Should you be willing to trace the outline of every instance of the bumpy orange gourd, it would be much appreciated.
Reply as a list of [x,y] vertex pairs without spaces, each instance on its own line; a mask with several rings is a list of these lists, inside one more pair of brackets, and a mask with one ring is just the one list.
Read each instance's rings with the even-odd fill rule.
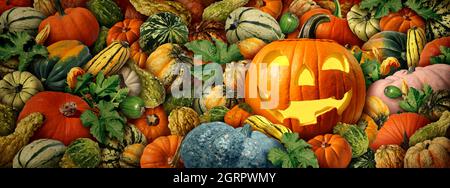
[[161,136],[166,136],[170,134],[170,131],[168,127],[168,118],[162,106],[158,106],[160,107],[152,108],[147,108],[144,114],[138,119],[132,121],[131,123],[135,125],[146,137],[147,141],[150,142]]
[[147,145],[141,157],[141,168],[179,168],[183,166],[183,165],[180,159],[179,151],[182,140],[181,136],[172,135],[160,137],[151,143],[152,144]]
[[125,41],[129,43],[130,44],[132,44],[139,39],[140,33],[140,27],[142,24],[144,22],[138,19],[125,19],[124,21],[116,23],[114,26],[112,26],[108,33],[107,40],[107,45],[110,45],[114,40]]
[[[255,114],[262,115],[275,124],[283,124],[294,132],[298,132],[300,137],[308,139],[318,135],[331,132],[337,122],[356,123],[362,113],[365,97],[365,88],[363,74],[358,62],[344,47],[330,40],[298,39],[277,41],[267,45],[255,56],[247,73],[245,102],[251,106]],[[300,116],[314,116],[316,122],[305,123],[301,124],[298,118],[280,118],[280,111],[293,111]],[[310,103],[318,105],[324,105],[329,101],[339,103],[347,101],[349,105],[337,104],[322,108],[313,109],[313,107],[305,108],[299,107]],[[268,69],[258,71],[263,66],[269,66],[278,64],[281,72],[272,72]],[[279,86],[278,99],[270,97],[271,86]],[[313,110],[308,114],[298,112],[301,110]],[[269,103],[265,110],[262,102]],[[335,109],[344,110],[339,112]],[[272,81],[275,85],[270,85]],[[352,97],[348,97],[351,92]],[[291,103],[295,103],[293,108]]]
[[350,144],[342,137],[338,135],[327,134],[325,135],[319,135],[308,141],[308,143],[312,145],[312,149],[316,155],[320,168],[346,168],[350,162],[352,157],[352,152]]

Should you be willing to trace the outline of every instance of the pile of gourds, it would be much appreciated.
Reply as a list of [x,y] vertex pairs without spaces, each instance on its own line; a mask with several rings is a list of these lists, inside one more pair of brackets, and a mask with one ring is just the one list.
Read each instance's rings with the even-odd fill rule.
[[[309,165],[288,166],[282,165],[271,157],[278,151],[290,151],[286,144],[293,134],[298,134],[305,147],[298,155],[307,155],[307,151],[313,152],[310,166],[324,168],[450,168],[450,0],[414,0],[400,1],[400,10],[389,9],[383,14],[373,2],[371,6],[363,0],[9,0],[0,4],[0,167],[29,168],[194,168],[198,167],[235,168],[301,167]],[[279,88],[276,104],[270,109],[263,108],[263,103],[273,100],[274,93],[262,90],[261,78]],[[285,66],[281,72],[254,70],[248,67],[264,64]],[[212,87],[184,89],[187,77],[190,85],[201,83]],[[213,62],[224,72],[212,70]],[[228,95],[244,90],[244,96]],[[189,94],[178,97],[177,89]],[[220,81],[210,85],[211,77]],[[198,69],[203,70],[203,74],[195,75]]]

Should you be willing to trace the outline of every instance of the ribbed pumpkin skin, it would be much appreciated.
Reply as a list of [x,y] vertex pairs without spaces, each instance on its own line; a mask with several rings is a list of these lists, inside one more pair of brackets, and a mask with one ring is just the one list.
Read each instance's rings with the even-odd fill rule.
[[361,49],[365,51],[372,51],[373,49],[377,49],[379,54],[383,60],[389,57],[394,57],[399,60],[401,64],[401,68],[407,68],[406,48],[407,42],[407,38],[406,34],[400,32],[392,31],[384,31],[378,33],[374,35],[363,45]]
[[[226,36],[229,43],[234,43],[248,38],[255,37],[265,41],[266,42],[270,42],[276,40],[283,39],[284,36],[278,23],[273,17],[268,14],[261,11],[255,8],[247,7],[241,7],[233,11],[227,19],[225,25]],[[254,32],[248,32],[252,30]]]
[[166,43],[183,44],[188,41],[188,28],[186,24],[179,17],[174,14],[167,12],[162,12],[151,16],[141,25],[140,30],[140,36],[139,43],[142,49],[147,52],[150,53],[156,49],[159,46]]
[[48,0],[34,0],[33,7],[37,10],[43,13],[45,14],[43,15],[50,16],[57,12],[54,1]]
[[328,134],[322,135],[317,136],[307,142],[312,146],[312,149],[317,157],[319,164],[320,168],[343,168],[347,167],[351,160],[352,156],[352,150],[350,144],[342,137],[338,135]]
[[359,5],[354,5],[351,9],[347,14],[347,18],[349,25],[350,29],[352,30],[354,34],[358,36],[361,40],[366,41],[372,36],[380,31],[380,26],[379,24],[380,20],[375,18],[375,11],[370,12],[366,10],[360,9]]
[[381,18],[380,22],[381,30],[384,31],[395,31],[405,33],[407,32],[407,30],[414,26],[418,27],[425,28],[425,20],[418,15],[412,10],[408,8],[404,8],[399,11],[394,13],[390,13],[390,14]]
[[178,159],[179,155],[178,151],[184,137],[173,135],[168,136],[164,136],[160,137],[155,140],[150,144],[146,146],[142,155],[140,163],[142,168],[174,168],[178,167],[178,168],[183,166],[182,162]]
[[111,75],[117,73],[127,61],[130,57],[131,53],[129,46],[126,42],[120,41],[116,41],[104,49],[91,59],[83,68],[86,72],[95,75],[97,75],[101,70],[104,75]]
[[151,142],[161,136],[165,136],[170,135],[170,131],[168,127],[168,118],[162,106],[158,106],[160,107],[152,108],[147,108],[144,114],[138,119],[132,121],[132,122],[145,136],[148,142]]
[[137,19],[125,19],[124,21],[116,23],[114,26],[112,26],[108,33],[107,40],[107,45],[109,45],[115,40],[124,41],[128,42],[129,45],[134,44],[134,42],[138,40],[140,35],[140,26],[141,26],[143,22],[141,20]]
[[426,125],[431,122],[427,118],[421,115],[414,113],[403,113],[399,114],[394,114],[390,115],[388,120],[384,124],[378,132],[377,136],[373,143],[369,146],[374,150],[378,149],[381,146],[390,144],[401,145],[404,140],[404,134],[406,133],[407,138],[411,137],[415,131],[422,127]]
[[400,146],[396,145],[384,145],[377,149],[377,150],[375,154],[376,168],[403,168],[403,164],[405,155],[405,151]]
[[420,66],[424,67],[430,65],[430,61],[431,57],[437,56],[437,55],[441,54],[440,47],[441,46],[450,47],[450,37],[445,37],[441,38],[435,39],[432,41],[427,43],[424,48],[420,55],[419,67]]
[[90,0],[87,4],[88,9],[96,16],[97,20],[100,24],[101,26],[105,26],[109,28],[119,21],[123,20],[123,16],[120,9],[116,3],[112,0]]
[[450,140],[445,137],[438,137],[431,140],[427,140],[423,142],[419,143],[412,147],[408,149],[405,156],[404,165],[405,168],[450,168]]
[[76,67],[81,67],[91,58],[91,54],[89,52],[89,48],[80,42],[75,40],[63,40],[65,41],[60,41],[48,46],[49,56],[50,60],[38,61],[32,64],[31,68],[33,74],[43,81],[43,85],[47,90],[58,91],[64,91],[67,85],[65,81],[69,72],[71,68]]
[[[268,71],[263,73],[258,73],[256,69],[247,71],[245,102],[251,106],[255,114],[261,115],[267,118],[272,122],[276,124],[282,124],[288,127],[294,132],[298,132],[300,136],[305,139],[309,139],[315,136],[331,132],[337,122],[352,123],[356,123],[361,115],[363,109],[365,97],[365,91],[363,75],[360,66],[351,54],[345,48],[331,40],[303,39],[287,40],[273,42],[265,46],[253,59],[252,64],[258,65],[270,62],[266,57],[273,57],[279,53],[287,57],[290,68],[281,73],[273,74]],[[261,104],[263,100],[261,96],[251,97],[249,91],[258,91],[257,84],[250,84],[250,80],[249,75],[253,70],[258,77],[267,77],[267,83],[272,83],[271,78],[280,75],[279,78],[279,98],[274,109],[284,109],[288,108],[291,101],[317,100],[332,97],[338,99],[342,99],[347,91],[352,90],[352,97],[349,104],[342,114],[338,115],[337,111],[333,109],[318,117],[316,124],[301,126],[297,119],[286,119],[281,123],[270,110],[261,109]],[[344,54],[340,57],[347,59],[349,64],[349,73],[337,70],[322,70],[325,60],[335,54]],[[308,67],[311,71],[315,82],[314,86],[302,86],[297,84],[302,66]],[[341,77],[344,79],[335,79]]]
[[34,36],[39,32],[37,32],[39,25],[46,17],[43,13],[33,8],[29,7],[15,7],[6,11],[1,15],[0,20],[0,27],[5,31],[14,32],[19,32],[23,31],[33,36]]
[[[86,45],[91,47],[97,39],[100,29],[99,25],[95,17],[88,9],[78,7],[76,8],[68,8],[62,11],[58,12],[54,15],[49,17],[41,22],[39,26],[39,32],[49,23],[51,28],[49,36],[46,42],[46,46],[62,40],[77,40],[82,42]],[[66,24],[71,23],[73,24]]]
[[39,139],[41,140],[36,140],[27,145],[20,150],[16,155],[13,161],[13,168],[55,168],[59,167],[58,163],[63,156],[66,149],[66,146],[61,142],[56,140],[46,139]]

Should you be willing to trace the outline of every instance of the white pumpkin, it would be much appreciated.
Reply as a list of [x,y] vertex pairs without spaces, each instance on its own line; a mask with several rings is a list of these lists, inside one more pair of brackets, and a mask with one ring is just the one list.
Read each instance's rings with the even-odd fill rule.
[[136,72],[132,70],[127,66],[125,66],[119,71],[119,75],[121,75],[124,83],[129,90],[128,96],[137,96],[140,94],[141,90],[141,83],[139,78]]

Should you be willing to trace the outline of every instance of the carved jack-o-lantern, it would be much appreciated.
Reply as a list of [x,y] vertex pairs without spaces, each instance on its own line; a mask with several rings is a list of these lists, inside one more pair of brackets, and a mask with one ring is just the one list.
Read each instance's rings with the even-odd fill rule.
[[302,39],[295,40],[285,40],[273,42],[265,47],[254,57],[246,79],[246,102],[254,109],[255,113],[264,116],[275,123],[283,124],[299,134],[303,138],[308,139],[317,135],[331,132],[334,126],[338,122],[355,123],[359,118],[362,112],[365,96],[365,85],[362,71],[357,61],[344,47],[330,40]]

